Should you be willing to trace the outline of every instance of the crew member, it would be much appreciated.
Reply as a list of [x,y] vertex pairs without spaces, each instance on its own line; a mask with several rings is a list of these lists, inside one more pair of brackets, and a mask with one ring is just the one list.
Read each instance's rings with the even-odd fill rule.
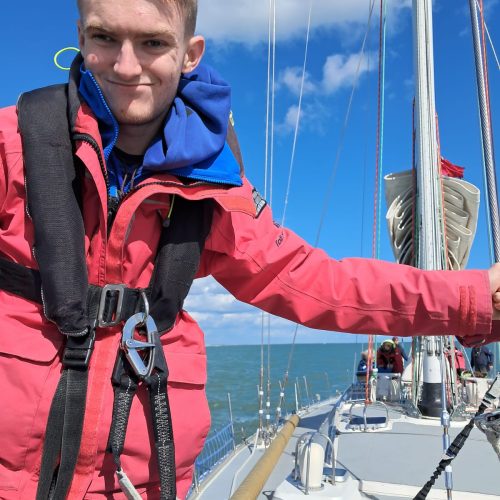
[[487,271],[425,271],[375,260],[357,259],[334,260],[287,229],[274,224],[270,209],[243,174],[240,155],[229,120],[231,87],[213,70],[200,64],[206,46],[203,37],[195,34],[197,0],[79,0],[78,34],[81,53],[74,62],[67,87],[43,89],[21,96],[18,106],[0,110],[0,386],[2,392],[0,467],[0,497],[6,500],[24,498],[73,498],[184,498],[192,481],[193,467],[209,429],[210,419],[205,393],[206,363],[202,331],[182,306],[193,278],[211,275],[239,299],[308,327],[346,332],[409,335],[456,334],[467,344],[499,339],[500,264]]

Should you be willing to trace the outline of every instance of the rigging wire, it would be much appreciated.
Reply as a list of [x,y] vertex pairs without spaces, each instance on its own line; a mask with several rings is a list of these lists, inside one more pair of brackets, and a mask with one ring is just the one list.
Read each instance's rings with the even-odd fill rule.
[[[296,120],[289,173],[285,198],[284,208],[281,223],[284,227],[288,202],[295,156],[296,145],[300,123],[300,117],[301,113],[305,79],[308,56],[308,50],[310,35],[310,31],[312,15],[312,0],[310,0],[309,8],[304,57],[302,72],[300,92],[299,93],[298,111]],[[279,421],[284,401],[285,389],[287,384],[295,347],[299,324],[296,324],[287,364],[287,368],[284,374],[283,380],[280,384],[280,396],[278,405],[276,409],[275,420],[276,425]]]
[[[374,193],[374,210],[372,249],[372,258],[378,258],[380,251],[381,202],[383,161],[385,100],[385,75],[386,45],[386,12],[387,4],[384,0],[380,0],[379,42],[378,86],[377,109],[377,132]],[[373,363],[374,353],[374,348],[376,341],[376,336],[370,334],[368,338],[368,353],[365,392],[365,401],[370,402],[370,386],[371,368]]]
[[270,144],[270,161],[269,184],[269,202],[272,208],[273,198],[273,184],[274,162],[274,140],[275,136],[274,132],[275,126],[275,84],[276,62],[276,0],[272,0],[272,64],[271,87],[271,121]]
[[[484,20],[484,15],[483,17],[484,25],[484,29],[487,35],[490,45],[491,48],[494,55],[495,60],[497,64],[498,69],[500,70],[500,62],[496,52],[494,44],[491,37],[486,23]],[[479,0],[476,0],[476,6],[482,10],[482,9],[479,4]]]
[[480,13],[481,35],[482,53],[484,69],[485,87],[486,99],[487,107],[486,111],[487,111],[490,128],[490,135],[491,133],[491,108],[490,104],[489,81],[489,76],[487,55],[486,48],[485,26],[484,9],[483,0],[480,0],[480,7],[479,11]]
[[329,204],[332,194],[334,183],[338,169],[340,158],[343,148],[346,133],[351,111],[354,95],[359,79],[359,75],[369,31],[375,0],[372,0],[372,3],[369,14],[367,30],[365,33],[356,70],[353,84],[346,113],[343,124],[339,140],[339,144],[337,150],[335,159],[327,186],[327,190],[324,201],[319,225],[314,243],[314,247],[317,247],[319,242]]
[[[275,85],[276,63],[276,0],[272,0],[272,66],[271,99],[271,118],[270,157],[270,172],[269,195],[269,202],[272,208],[273,198],[273,185],[274,163],[274,140],[275,136],[274,132],[275,126]],[[268,337],[267,348],[267,388],[266,411],[266,425],[268,436],[270,432],[270,410],[271,388],[271,317],[268,313],[267,317]]]
[[377,133],[376,158],[374,196],[374,213],[373,230],[372,253],[372,258],[378,258],[380,251],[380,232],[381,196],[380,196],[382,184],[382,175],[384,124],[385,102],[385,67],[386,13],[386,2],[380,0],[380,19],[379,42],[379,69],[378,92]]
[[[268,54],[267,77],[266,104],[265,152],[264,181],[264,197],[267,199],[272,189],[272,183],[269,178],[272,177],[272,169],[274,149],[273,145],[274,141],[274,95],[275,85],[274,81],[275,71],[275,27],[276,7],[275,0],[269,0],[268,33]],[[259,384],[258,390],[259,420],[259,437],[263,435],[264,397],[264,337],[266,313],[262,311],[261,316],[262,320],[261,329],[261,352]],[[270,373],[267,378],[269,389]],[[268,359],[269,357],[269,344],[268,346]],[[271,176],[270,173],[270,163],[271,165]],[[269,361],[268,363],[268,373],[269,371]]]
[[[314,247],[317,247],[321,233],[329,200],[332,194],[333,186],[340,159],[340,155],[343,148],[345,134],[349,120],[354,94],[358,83],[361,64],[363,58],[368,37],[370,30],[375,0],[371,0],[371,4],[367,22],[367,26],[360,51],[360,55],[351,92],[348,106],[341,133],[335,161],[332,169],[332,173],[330,177],[323,207],[323,211],[315,240]],[[281,412],[283,405],[285,388],[287,384],[295,347],[299,324],[296,324],[294,331],[292,343],[288,359],[287,367],[281,387],[280,402],[278,406]],[[276,424],[280,417],[278,410],[276,413]]]
[[312,0],[309,0],[309,8],[307,28],[304,57],[302,72],[301,83],[299,95],[298,108],[295,126],[291,157],[289,171],[287,186],[285,196],[283,213],[281,222],[281,226],[284,226],[289,197],[295,154],[302,107],[302,100],[304,89],[306,70],[308,55],[308,49],[309,43],[311,22],[312,6]]

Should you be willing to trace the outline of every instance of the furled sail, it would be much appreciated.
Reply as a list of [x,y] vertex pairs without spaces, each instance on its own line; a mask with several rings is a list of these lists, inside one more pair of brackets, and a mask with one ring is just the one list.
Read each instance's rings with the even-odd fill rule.
[[[442,176],[444,203],[446,243],[447,251],[448,269],[456,270],[465,268],[476,231],[480,196],[479,188],[468,182],[454,177]],[[386,216],[390,238],[395,257],[399,263],[413,265],[415,257],[414,247],[415,225],[414,221],[415,211],[415,187],[413,170],[385,175],[385,193],[388,210]]]

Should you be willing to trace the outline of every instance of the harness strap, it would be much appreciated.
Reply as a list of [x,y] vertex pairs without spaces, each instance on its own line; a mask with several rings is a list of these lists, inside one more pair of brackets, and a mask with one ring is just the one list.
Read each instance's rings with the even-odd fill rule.
[[28,300],[42,304],[41,287],[41,279],[38,271],[28,268],[7,260],[0,257],[0,289],[25,298]]
[[161,492],[161,500],[176,500],[176,480],[175,457],[174,443],[170,409],[167,388],[167,384],[168,370],[163,350],[158,335],[155,335],[155,341],[156,345],[155,350],[155,371],[150,376],[145,379],[149,395],[154,435],[155,446],[158,460]]
[[78,456],[83,426],[83,420],[80,416],[84,414],[88,379],[88,370],[74,369],[65,369],[62,373],[50,410],[43,450],[43,455],[36,500],[44,500],[48,499],[61,500],[65,499],[72,479]]
[[[101,327],[114,326],[144,309],[144,298],[149,301],[151,294],[151,288],[143,289],[129,288],[121,284],[116,285],[107,285],[103,287],[89,284],[87,295],[87,309],[91,324]],[[32,269],[0,257],[0,289],[37,303],[43,305],[40,274],[38,270]]]
[[123,451],[124,444],[130,411],[133,399],[138,387],[138,382],[136,378],[131,376],[125,369],[125,362],[124,355],[121,351],[117,356],[112,378],[112,383],[114,387],[114,401],[112,419],[112,423],[108,440],[107,450],[112,453],[117,470],[122,470],[120,457]]
[[[131,370],[131,366],[126,360],[123,350],[119,352],[115,365],[112,380],[114,388],[114,399],[112,424],[108,440],[108,451],[112,453],[120,486],[128,498],[141,498],[138,494],[122,468],[120,457],[122,453],[133,398],[140,382],[145,384],[149,397],[149,401],[152,418],[152,424],[159,471],[161,500],[176,500],[175,461],[175,454],[170,409],[167,390],[168,370],[158,331],[148,331],[148,339],[153,340],[150,355],[154,357],[150,370],[151,374],[147,376],[139,376]],[[154,323],[150,318],[149,323],[156,330]]]
[[[180,215],[171,227],[162,231],[152,279],[148,290],[131,290],[122,285],[107,285],[101,289],[88,284],[81,196],[82,164],[73,157],[72,126],[75,111],[81,106],[72,75],[70,84],[43,88],[22,95],[18,102],[18,124],[21,132],[26,180],[27,209],[34,226],[34,253],[40,271],[31,270],[4,260],[0,261],[0,288],[43,305],[44,315],[56,324],[67,339],[63,357],[63,373],[50,411],[42,460],[37,499],[53,498],[64,500],[71,483],[80,447],[88,381],[87,369],[95,338],[95,328],[114,326],[146,307],[145,295],[158,324],[160,334],[172,328],[197,271],[205,240],[210,230],[213,206],[210,200],[195,202],[181,201]],[[175,493],[175,473],[170,418],[166,393],[166,373],[156,370],[160,375],[159,382],[144,382],[165,395],[152,400],[153,410],[158,416],[156,438],[159,456],[161,483],[163,498],[171,498],[172,487]],[[77,74],[81,60],[76,59],[71,73]],[[136,362],[141,356],[134,351]]]

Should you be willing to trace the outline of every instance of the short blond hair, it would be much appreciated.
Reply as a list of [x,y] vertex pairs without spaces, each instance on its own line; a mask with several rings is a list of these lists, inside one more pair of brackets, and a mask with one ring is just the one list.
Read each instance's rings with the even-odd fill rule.
[[[185,23],[186,37],[190,38],[194,35],[196,28],[198,0],[159,0],[160,2],[169,3],[173,3],[180,9],[184,16]],[[79,13],[81,14],[84,0],[77,0],[77,5]]]

